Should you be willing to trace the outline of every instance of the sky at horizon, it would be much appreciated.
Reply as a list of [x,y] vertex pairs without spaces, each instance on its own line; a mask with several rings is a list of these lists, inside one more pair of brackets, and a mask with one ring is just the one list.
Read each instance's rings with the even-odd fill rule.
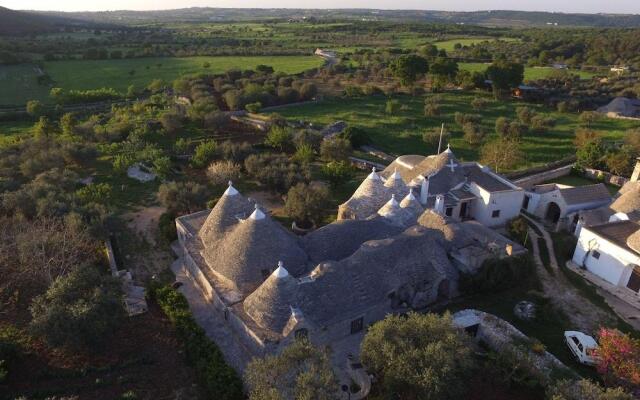
[[640,0],[619,0],[615,2],[605,2],[601,0],[564,1],[550,0],[413,0],[317,0],[312,3],[303,3],[297,0],[213,0],[94,0],[90,2],[79,0],[0,0],[0,6],[18,10],[75,11],[139,10],[151,10],[174,9],[192,7],[255,8],[320,8],[324,9],[351,8],[392,9],[409,9],[458,11],[503,10],[541,11],[575,13],[617,13],[640,14]]

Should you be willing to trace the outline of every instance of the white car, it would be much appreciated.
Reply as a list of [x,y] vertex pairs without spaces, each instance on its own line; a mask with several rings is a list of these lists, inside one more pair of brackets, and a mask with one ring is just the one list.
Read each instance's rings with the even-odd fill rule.
[[579,331],[565,331],[564,334],[566,343],[571,351],[580,363],[587,365],[595,365],[598,363],[596,352],[598,345],[594,338]]

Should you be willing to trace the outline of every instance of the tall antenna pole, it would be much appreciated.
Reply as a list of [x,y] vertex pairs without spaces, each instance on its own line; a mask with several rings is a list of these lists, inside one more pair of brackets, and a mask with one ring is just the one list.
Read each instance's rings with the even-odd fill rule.
[[441,127],[441,131],[440,133],[438,149],[437,154],[440,154],[441,150],[442,140],[444,129],[444,123],[442,123]]

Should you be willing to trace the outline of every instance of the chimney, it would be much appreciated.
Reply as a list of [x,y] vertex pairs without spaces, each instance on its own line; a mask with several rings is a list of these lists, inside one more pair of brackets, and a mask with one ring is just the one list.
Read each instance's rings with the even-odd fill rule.
[[636,162],[632,175],[630,179],[631,182],[635,182],[639,180],[640,176],[640,157],[638,157],[637,159],[636,157]]
[[428,196],[429,182],[427,178],[425,177],[424,176],[421,184],[420,197],[420,203],[424,206],[426,205]]
[[440,194],[436,195],[436,199],[434,207],[434,211],[440,215],[444,215],[444,195]]

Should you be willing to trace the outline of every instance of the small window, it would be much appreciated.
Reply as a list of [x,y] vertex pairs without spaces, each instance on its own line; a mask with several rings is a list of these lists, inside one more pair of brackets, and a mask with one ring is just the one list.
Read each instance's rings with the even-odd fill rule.
[[297,330],[296,330],[294,334],[296,339],[300,339],[307,338],[308,336],[308,330],[305,328],[301,328]]
[[492,218],[499,218],[500,216],[500,210],[496,210],[492,211]]
[[593,258],[598,259],[600,258],[600,253],[596,250],[594,250],[592,254]]
[[445,215],[450,217],[451,215],[452,217],[453,212],[453,208],[451,207],[447,207],[445,211]]
[[363,318],[361,317],[351,322],[351,334],[354,334],[359,332],[363,330]]

